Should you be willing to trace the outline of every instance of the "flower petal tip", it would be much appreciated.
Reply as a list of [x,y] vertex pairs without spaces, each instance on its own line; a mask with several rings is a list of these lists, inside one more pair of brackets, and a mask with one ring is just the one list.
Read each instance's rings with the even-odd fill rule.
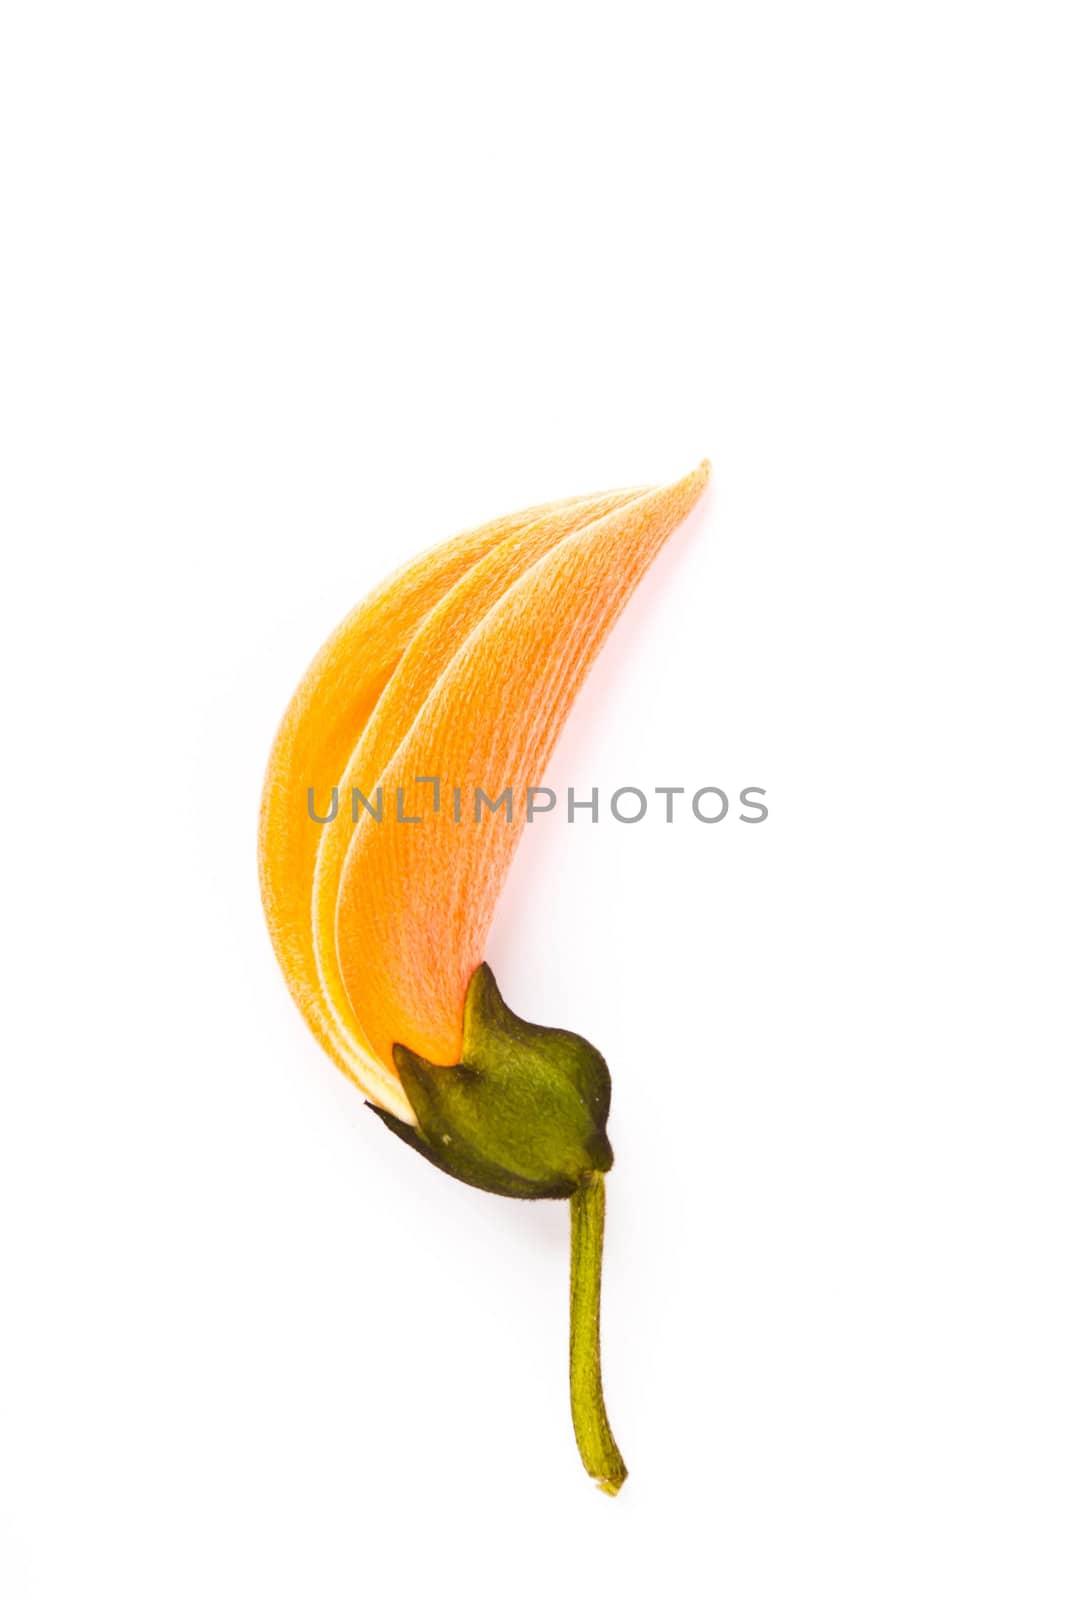
[[712,474],[712,466],[710,458],[705,457],[683,482],[687,482],[698,494],[709,484]]

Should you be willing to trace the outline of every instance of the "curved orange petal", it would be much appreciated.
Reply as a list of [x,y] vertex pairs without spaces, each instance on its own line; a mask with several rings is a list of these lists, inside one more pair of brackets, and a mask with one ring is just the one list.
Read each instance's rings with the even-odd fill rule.
[[410,1120],[411,1113],[396,1078],[373,1056],[359,1030],[339,1027],[325,996],[316,962],[311,915],[316,854],[327,829],[311,821],[306,796],[313,787],[321,810],[334,786],[340,784],[351,753],[412,638],[429,612],[490,550],[546,517],[588,503],[589,496],[535,506],[477,527],[425,553],[397,571],[351,611],[315,657],[285,713],[269,758],[260,812],[259,865],[262,900],[275,953],[295,1001],[315,1035],[336,1063],[366,1091],[396,1114]]
[[[388,809],[381,823],[361,823],[354,832],[343,868],[336,910],[336,950],[348,998],[375,1058],[391,1067],[395,1041],[442,1065],[460,1060],[463,1002],[470,976],[482,957],[493,909],[522,830],[525,788],[536,786],[573,701],[604,639],[664,541],[695,503],[709,479],[706,463],[673,486],[647,493],[560,540],[513,582],[456,649],[408,730],[396,725],[400,741],[380,780],[388,797],[402,787],[408,800],[418,794],[417,777],[437,776],[443,792],[440,812],[422,808],[423,823],[403,823]],[[471,820],[471,800],[475,785],[494,798],[510,786],[517,802],[513,821],[502,810]],[[464,795],[465,821],[455,822],[450,803],[454,786]]]
[[319,830],[312,899],[312,923],[319,982],[333,1021],[343,1033],[355,1037],[364,1048],[372,1050],[349,1000],[337,956],[335,932],[337,897],[350,840],[357,825],[372,827],[378,825],[365,817],[359,825],[353,817],[350,796],[354,788],[375,805],[375,790],[400,743],[460,645],[513,583],[561,540],[609,512],[636,499],[644,491],[628,490],[580,502],[531,521],[500,541],[455,583],[423,619],[380,697],[349,760],[339,784],[342,804],[334,823]]

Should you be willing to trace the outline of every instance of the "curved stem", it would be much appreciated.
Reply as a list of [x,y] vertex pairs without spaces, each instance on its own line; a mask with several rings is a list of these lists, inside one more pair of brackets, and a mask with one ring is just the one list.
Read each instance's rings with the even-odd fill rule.
[[571,1216],[570,1378],[572,1419],[579,1452],[587,1471],[607,1494],[616,1495],[628,1475],[608,1422],[603,1396],[600,1351],[600,1297],[605,1208],[604,1175],[597,1170],[586,1175],[570,1198]]

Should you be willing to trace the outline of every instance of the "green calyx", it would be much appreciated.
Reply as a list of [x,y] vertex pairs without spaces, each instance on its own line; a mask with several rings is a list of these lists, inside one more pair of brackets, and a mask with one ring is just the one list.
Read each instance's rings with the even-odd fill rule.
[[379,1108],[372,1108],[395,1134],[437,1166],[467,1184],[516,1199],[568,1198],[588,1174],[608,1172],[614,1159],[605,1130],[610,1105],[611,1079],[604,1057],[584,1039],[568,1031],[532,1024],[516,1016],[504,1003],[490,968],[482,963],[471,978],[464,1006],[462,1060],[454,1066],[434,1065],[399,1043],[394,1046],[394,1063],[419,1125],[414,1128]]

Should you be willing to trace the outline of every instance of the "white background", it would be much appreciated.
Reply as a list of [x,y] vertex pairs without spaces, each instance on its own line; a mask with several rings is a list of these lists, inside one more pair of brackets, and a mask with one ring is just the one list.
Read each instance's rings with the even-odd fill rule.
[[[1063,1004],[1063,55],[1052,4],[499,5],[54,4],[12,0],[0,40],[3,177],[3,1102],[0,1126],[0,1589],[6,1598],[705,1595],[731,1600],[1064,1596],[1067,1436]],[[538,825],[519,853],[488,951],[517,1010],[582,1030],[608,1054],[614,1076],[604,1358],[610,1410],[633,1476],[613,1503],[586,1482],[572,1445],[566,1399],[566,1209],[504,1202],[449,1183],[387,1136],[306,1033],[275,967],[258,906],[254,855],[258,789],[274,726],[308,658],[346,609],[400,560],[463,527],[544,497],[676,476],[710,453],[715,495],[672,542],[598,664],[553,763],[551,782],[767,788],[767,824]]]

